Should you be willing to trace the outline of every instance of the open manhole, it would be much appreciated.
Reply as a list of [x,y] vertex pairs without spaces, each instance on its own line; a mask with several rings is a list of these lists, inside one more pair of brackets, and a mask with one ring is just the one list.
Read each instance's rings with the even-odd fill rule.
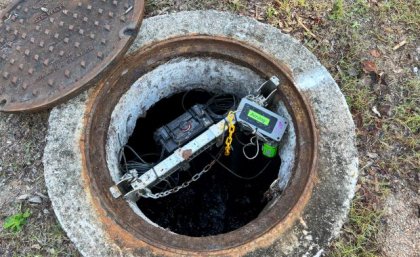
[[[179,234],[198,237],[216,235],[233,231],[256,219],[273,196],[270,194],[281,193],[269,188],[277,188],[272,185],[277,180],[280,167],[280,156],[269,158],[259,154],[252,160],[247,159],[242,150],[250,141],[252,136],[238,129],[234,134],[232,148],[232,154],[228,157],[220,156],[217,163],[205,174],[185,188],[169,196],[156,199],[141,198],[138,202],[138,207],[149,220],[162,227]],[[137,120],[137,124],[127,143],[121,163],[120,171],[127,172],[125,165],[129,166],[130,159],[134,168],[142,169],[145,164],[139,161],[137,155],[146,163],[157,163],[163,159],[163,147],[157,144],[153,138],[156,130],[178,117],[197,104],[205,105],[218,110],[223,114],[228,114],[220,109],[233,107],[235,100],[240,99],[240,95],[225,95],[221,92],[215,94],[201,88],[205,87],[216,92],[222,87],[210,89],[207,85],[198,85],[195,90],[177,93],[161,100],[154,105],[146,112],[146,116]],[[155,192],[167,191],[177,187],[188,181],[197,174],[223,150],[223,146],[215,146],[191,160],[187,169],[176,172],[154,187]],[[250,149],[246,149],[253,156],[256,152],[256,146],[250,145]],[[152,165],[146,165],[145,170],[149,170]],[[205,60],[214,64],[216,60]],[[226,64],[219,67],[223,69],[227,68]],[[197,66],[204,64],[198,64],[199,60],[195,60]],[[230,85],[219,85],[225,87]]]
[[[119,223],[132,229],[136,238],[147,238],[152,243],[178,249],[199,251],[205,249],[214,251],[239,246],[264,234],[281,221],[307,190],[308,181],[314,171],[316,161],[315,154],[316,136],[312,118],[305,101],[290,80],[286,69],[258,50],[236,41],[225,38],[195,36],[164,41],[128,58],[124,68],[114,73],[125,75],[112,77],[100,91],[93,104],[86,132],[86,157],[91,184],[102,206],[109,208],[109,215]],[[142,199],[129,204],[135,211],[128,211],[125,201],[108,198],[110,184],[118,182],[123,174],[120,150],[127,142],[130,148],[125,151],[127,159],[134,152],[139,155],[159,155],[161,149],[155,146],[153,135],[156,129],[174,119],[194,104],[207,104],[212,96],[229,94],[239,99],[254,91],[267,79],[274,75],[281,79],[280,93],[276,95],[272,109],[290,120],[290,125],[282,141],[279,155],[271,159],[260,156],[253,160],[246,160],[239,142],[251,140],[238,131],[232,145],[234,150],[231,156],[220,158],[218,163],[198,181],[170,196],[159,199]],[[157,192],[183,183],[202,170],[220,151],[216,146],[197,156],[185,171],[179,171],[156,186]],[[306,147],[302,148],[295,146],[300,140],[304,140]],[[98,170],[110,170],[109,174],[96,175]],[[252,180],[238,178],[251,178],[262,173]],[[112,90],[112,94],[101,94]],[[273,192],[270,187],[277,188]]]
[[[215,12],[188,12],[154,18],[147,21],[129,53],[97,87],[67,104],[53,110],[50,119],[49,136],[44,158],[47,185],[58,219],[83,254],[89,256],[300,256],[320,255],[327,244],[337,233],[346,216],[357,176],[357,160],[354,144],[354,127],[343,97],[334,81],[312,55],[296,42],[272,28],[248,19]],[[260,155],[255,158],[245,158],[243,147],[252,141],[252,136],[241,130],[236,131],[230,156],[220,156],[223,146],[215,145],[198,154],[188,165],[156,184],[150,193],[154,195],[182,186],[165,197],[115,199],[110,190],[129,170],[128,165],[142,165],[140,169],[149,169],[148,165],[162,161],[162,146],[156,141],[156,130],[167,124],[197,105],[209,106],[216,97],[243,99],[273,76],[280,80],[279,89],[268,108],[285,119],[288,125],[276,154],[270,158]],[[214,163],[207,172],[203,172],[209,163]],[[253,33],[244,34],[251,26]],[[193,17],[198,23],[189,22]]]

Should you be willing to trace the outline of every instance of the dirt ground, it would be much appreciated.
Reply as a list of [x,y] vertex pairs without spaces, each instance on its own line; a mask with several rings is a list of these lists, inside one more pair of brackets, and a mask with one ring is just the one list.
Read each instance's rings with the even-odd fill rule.
[[[273,25],[298,39],[319,58],[335,78],[345,95],[351,109],[357,128],[361,173],[356,196],[347,222],[340,237],[333,244],[325,256],[403,256],[411,257],[420,256],[420,180],[419,176],[420,158],[420,81],[419,77],[420,39],[420,0],[355,0],[351,1],[333,0],[310,1],[306,0],[250,0],[210,0],[206,1],[188,0],[149,0],[147,4],[147,16],[187,10],[215,9],[245,15]],[[55,217],[48,198],[43,176],[42,158],[49,111],[40,113],[12,115],[0,113],[0,256],[79,256],[78,252],[62,230]],[[14,233],[2,228],[7,217],[27,210],[31,213],[27,223],[19,233]],[[9,0],[0,0],[1,10]]]

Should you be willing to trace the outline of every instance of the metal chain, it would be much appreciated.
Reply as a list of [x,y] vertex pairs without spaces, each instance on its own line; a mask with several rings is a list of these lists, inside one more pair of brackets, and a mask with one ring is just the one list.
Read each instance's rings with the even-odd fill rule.
[[139,192],[140,196],[144,198],[159,199],[170,195],[176,193],[182,189],[186,188],[192,183],[200,179],[202,175],[203,175],[209,171],[213,167],[216,162],[216,160],[214,160],[208,164],[204,167],[202,171],[194,175],[191,180],[185,182],[181,185],[169,190],[162,192],[154,194],[149,190],[148,190],[144,192]]
[[233,140],[232,137],[236,129],[234,124],[233,121],[235,117],[234,112],[230,111],[227,117],[228,123],[228,137],[226,138],[225,145],[225,156],[230,156],[231,149],[231,145]]

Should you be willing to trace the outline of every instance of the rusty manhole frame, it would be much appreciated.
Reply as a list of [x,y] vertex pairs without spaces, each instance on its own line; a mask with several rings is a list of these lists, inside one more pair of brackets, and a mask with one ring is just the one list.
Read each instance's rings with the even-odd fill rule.
[[[318,134],[312,112],[305,98],[294,85],[290,70],[285,65],[280,63],[260,50],[240,41],[223,37],[198,36],[183,36],[162,41],[156,44],[146,46],[126,57],[109,77],[101,81],[88,102],[84,124],[85,130],[81,140],[84,170],[83,175],[87,189],[95,198],[91,199],[110,238],[123,248],[141,249],[146,246],[164,254],[202,254],[246,253],[250,248],[260,247],[272,243],[281,232],[289,228],[303,210],[310,197],[316,174]],[[297,137],[296,160],[293,170],[293,175],[286,190],[280,197],[273,200],[257,219],[234,231],[221,235],[199,238],[178,235],[154,226],[139,217],[124,200],[114,200],[109,192],[109,188],[113,183],[106,161],[106,143],[112,111],[121,97],[138,78],[165,62],[178,57],[209,57],[225,60],[249,68],[264,78],[276,74],[288,81],[282,88],[282,99],[292,117]]]
[[[0,91],[0,111],[13,113],[18,112],[33,112],[56,106],[77,95],[84,90],[97,83],[101,76],[105,76],[112,68],[117,63],[123,58],[135,39],[144,16],[145,0],[132,0],[133,4],[130,6],[127,2],[125,5],[127,17],[118,16],[118,14],[81,1],[67,2],[60,2],[48,1],[42,4],[54,4],[50,9],[34,8],[28,8],[23,4],[36,4],[17,0],[13,0],[4,10],[0,11],[0,19],[4,16],[21,27],[14,28],[0,22],[0,27],[14,35],[15,39],[10,43],[11,52],[25,59],[20,63],[12,57],[8,58],[4,55],[0,55],[5,64],[11,65],[18,73],[0,72],[0,83],[12,88],[11,94],[5,94]],[[101,44],[109,45],[106,38],[90,33],[72,23],[66,24],[58,15],[59,14],[71,20],[75,20],[82,24],[89,24],[99,31],[105,31],[114,33],[119,40],[112,43],[112,52],[95,52],[95,47],[83,48],[83,41],[77,42],[72,42],[70,37],[76,35],[85,38],[87,42],[101,38]],[[121,25],[121,30],[114,32],[114,24],[102,23],[92,18],[94,12],[108,20],[116,19]],[[23,74],[31,78],[42,68],[48,69],[49,74],[38,75],[37,82],[22,80]],[[89,68],[89,61],[80,57],[91,52],[97,61],[93,66]],[[53,50],[59,43],[74,48],[74,52],[60,51]],[[79,77],[72,78],[72,74],[77,67],[88,71]],[[25,41],[34,48],[49,54],[51,58],[47,55],[41,56],[40,52],[35,51],[20,44]],[[62,31],[72,32],[71,36],[62,36],[66,33],[52,30],[48,25],[62,27]],[[31,99],[13,99],[16,97],[13,93],[21,95],[25,91]],[[26,22],[32,22],[33,30],[19,31],[25,26]],[[90,12],[90,16],[86,14],[82,16],[77,12],[71,13],[78,8]],[[24,61],[29,59],[35,61],[35,65],[27,67]],[[122,1],[108,1],[111,6],[123,5]],[[21,12],[29,17],[22,17],[10,14],[14,12]],[[7,34],[5,39],[0,34],[0,45],[7,43]],[[47,36],[58,42],[51,43],[46,40]],[[43,35],[40,39],[35,37],[34,32]],[[61,62],[51,63],[51,59],[60,59]],[[65,84],[58,84],[58,82],[67,80]],[[70,61],[67,66],[61,63]],[[68,65],[75,65],[70,70]]]

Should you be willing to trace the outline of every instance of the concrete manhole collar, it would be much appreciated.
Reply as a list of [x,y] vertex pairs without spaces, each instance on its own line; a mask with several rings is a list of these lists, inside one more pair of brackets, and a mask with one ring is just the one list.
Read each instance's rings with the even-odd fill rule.
[[[211,11],[207,12],[187,12],[147,19],[129,54],[110,76],[106,78],[93,90],[53,110],[50,119],[49,136],[44,158],[46,181],[56,214],[63,227],[82,253],[87,256],[177,256],[181,255],[248,256],[290,256],[319,254],[331,239],[338,233],[347,213],[357,177],[357,155],[354,145],[354,126],[343,96],[329,74],[304,47],[294,40],[271,27],[246,18]],[[273,75],[278,75],[282,80],[282,95],[278,100],[278,111],[290,119],[292,125],[286,137],[279,175],[283,187],[287,186],[282,195],[269,203],[257,219],[234,231],[224,234],[206,237],[191,237],[175,234],[158,226],[143,216],[137,207],[122,200],[113,200],[108,189],[120,176],[117,166],[116,152],[120,145],[126,142],[134,129],[135,121],[152,105],[160,99],[198,84],[207,85],[210,90],[234,91],[244,95],[248,89],[243,82],[256,83]],[[199,22],[191,23],[190,18],[195,18]],[[231,87],[223,87],[227,82]]]
[[[105,215],[123,225],[124,230],[130,229],[135,233],[124,233],[124,236],[132,236],[133,240],[139,238],[157,246],[163,246],[181,250],[196,251],[218,251],[240,246],[264,235],[275,226],[287,227],[287,224],[278,225],[293,207],[299,208],[309,196],[308,184],[313,177],[316,160],[316,136],[311,113],[304,100],[287,77],[284,68],[274,63],[264,54],[237,41],[218,37],[190,36],[166,40],[128,57],[123,67],[104,84],[91,104],[85,132],[87,173],[94,193],[100,199],[98,203],[105,211]],[[141,112],[132,109],[145,111],[157,101],[152,98],[158,99],[166,97],[194,84],[203,84],[211,90],[235,91],[236,94],[246,95],[250,90],[249,86],[258,86],[261,79],[252,79],[258,84],[250,84],[252,76],[259,78],[258,74],[265,78],[273,74],[282,78],[283,101],[292,118],[294,129],[289,129],[291,135],[302,146],[304,141],[307,147],[300,147],[293,152],[283,151],[281,152],[296,159],[293,178],[281,197],[272,202],[260,216],[246,226],[229,233],[211,237],[194,238],[173,234],[142,219],[135,222],[135,212],[131,218],[125,202],[109,199],[109,185],[113,183],[111,176],[102,175],[99,179],[96,171],[110,169],[116,181],[121,176],[114,165],[118,163],[115,159],[121,146],[126,143]],[[241,73],[233,73],[239,69],[238,65],[249,67]],[[236,67],[230,68],[220,61],[227,61]],[[219,64],[213,64],[211,57],[219,59]],[[177,81],[176,78],[182,75],[186,76]],[[290,173],[282,170],[283,175]],[[228,84],[231,89],[224,89]],[[289,145],[297,145],[292,141]],[[111,89],[114,93],[108,95]],[[108,148],[102,142],[107,142]],[[287,167],[288,161],[283,162]],[[147,72],[155,67],[154,71]],[[165,63],[157,67],[159,63]],[[137,81],[140,74],[141,79]]]

